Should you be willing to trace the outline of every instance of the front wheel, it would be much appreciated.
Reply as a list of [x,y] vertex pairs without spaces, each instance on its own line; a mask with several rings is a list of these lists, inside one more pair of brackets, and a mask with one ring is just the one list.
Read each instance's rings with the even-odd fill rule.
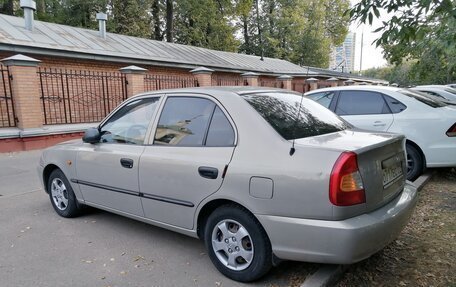
[[407,179],[413,181],[419,176],[420,176],[423,171],[424,163],[424,161],[420,153],[416,147],[410,144],[406,144],[407,160]]
[[268,272],[272,265],[272,254],[271,245],[266,233],[256,218],[250,213],[242,207],[234,205],[226,205],[218,208],[209,216],[205,226],[204,239],[208,252],[209,256],[213,263],[220,272],[231,279],[242,282],[249,282],[258,279]]
[[47,185],[47,190],[49,194],[51,203],[54,209],[60,216],[69,218],[77,216],[79,214],[80,208],[71,186],[67,179],[61,170],[57,169],[50,174]]

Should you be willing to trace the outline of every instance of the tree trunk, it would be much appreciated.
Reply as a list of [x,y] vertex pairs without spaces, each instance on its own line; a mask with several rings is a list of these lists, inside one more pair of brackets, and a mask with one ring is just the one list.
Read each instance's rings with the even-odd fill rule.
[[251,54],[252,53],[250,45],[250,37],[248,33],[248,20],[247,16],[244,15],[242,20],[243,22],[243,28],[244,44],[246,48],[246,52],[247,54]]
[[160,15],[160,11],[159,0],[154,0],[152,4],[152,15],[154,28],[153,39],[157,40],[161,40],[163,39],[161,31]]
[[166,0],[166,41],[169,42],[173,42],[173,35],[174,25],[173,20],[174,22],[173,15],[173,1],[171,0]]
[[3,3],[3,4],[0,8],[0,13],[6,14],[9,15],[14,15],[14,0],[8,0]]
[[39,13],[43,15],[47,14],[46,13],[46,5],[45,0],[39,0],[39,2],[38,0],[36,4],[37,6],[37,13]]

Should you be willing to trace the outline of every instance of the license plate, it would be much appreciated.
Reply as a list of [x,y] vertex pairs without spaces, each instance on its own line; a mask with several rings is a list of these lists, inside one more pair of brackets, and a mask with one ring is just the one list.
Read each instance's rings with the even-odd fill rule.
[[402,177],[403,173],[402,165],[400,163],[399,165],[391,167],[385,168],[381,171],[383,171],[383,186],[385,187],[399,178]]

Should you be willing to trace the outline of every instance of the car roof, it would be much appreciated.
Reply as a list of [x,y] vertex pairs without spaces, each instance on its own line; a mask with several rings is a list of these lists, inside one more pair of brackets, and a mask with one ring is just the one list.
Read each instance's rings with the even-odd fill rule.
[[278,88],[264,87],[240,86],[209,86],[207,87],[194,87],[188,88],[166,89],[146,92],[136,95],[135,97],[158,94],[170,94],[183,93],[204,94],[208,94],[214,96],[226,96],[231,93],[233,96],[254,93],[277,92],[297,93],[292,91]]
[[350,90],[371,91],[375,91],[379,92],[386,91],[397,91],[402,90],[402,88],[386,86],[366,85],[353,85],[349,86],[342,86],[326,88],[319,89],[311,91],[305,94],[317,93],[316,92],[337,91]]

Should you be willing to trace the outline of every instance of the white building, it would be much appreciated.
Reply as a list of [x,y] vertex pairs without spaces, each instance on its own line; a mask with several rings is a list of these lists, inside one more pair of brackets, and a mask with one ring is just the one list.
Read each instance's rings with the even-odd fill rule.
[[346,37],[344,42],[341,46],[333,47],[331,52],[329,69],[332,70],[349,73],[353,72],[354,68],[355,50],[356,37],[356,33],[349,32]]

